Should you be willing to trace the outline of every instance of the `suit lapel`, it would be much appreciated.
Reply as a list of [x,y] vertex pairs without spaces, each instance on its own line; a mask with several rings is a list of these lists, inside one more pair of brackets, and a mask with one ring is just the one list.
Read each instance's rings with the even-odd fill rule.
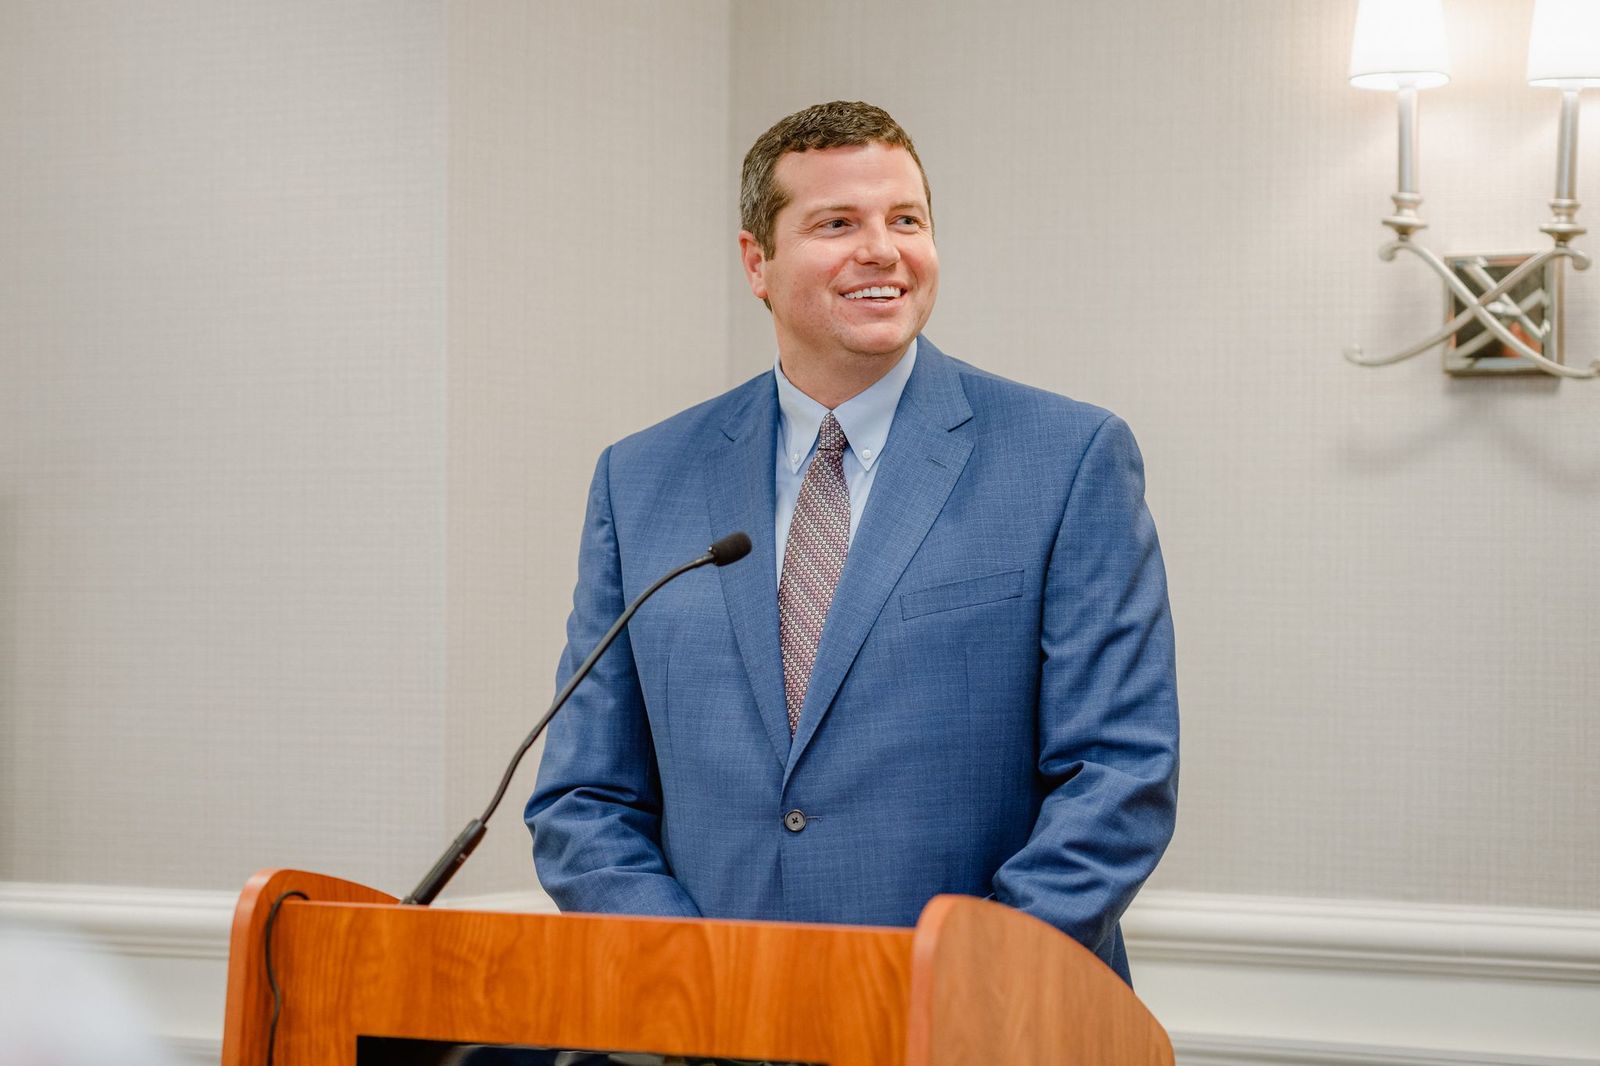
[[[823,630],[796,736],[787,751],[786,782],[829,708],[888,597],[942,509],[972,450],[971,441],[949,432],[972,417],[954,364],[925,340],[921,340],[914,369],[907,382],[874,481]],[[770,499],[772,477],[769,463],[766,480]]]
[[775,501],[774,473],[777,406],[775,382],[769,373],[741,389],[742,401],[723,426],[708,452],[705,470],[711,528],[715,537],[742,530],[750,535],[753,548],[748,559],[718,570],[734,635],[765,726],[780,764],[788,762],[791,747],[784,695],[778,619],[774,523]]

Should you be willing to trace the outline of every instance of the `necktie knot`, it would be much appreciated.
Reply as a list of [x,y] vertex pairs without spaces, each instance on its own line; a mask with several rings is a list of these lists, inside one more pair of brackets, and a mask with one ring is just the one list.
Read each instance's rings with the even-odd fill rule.
[[822,452],[832,452],[841,453],[849,443],[843,431],[831,410],[825,417],[819,429],[818,450]]

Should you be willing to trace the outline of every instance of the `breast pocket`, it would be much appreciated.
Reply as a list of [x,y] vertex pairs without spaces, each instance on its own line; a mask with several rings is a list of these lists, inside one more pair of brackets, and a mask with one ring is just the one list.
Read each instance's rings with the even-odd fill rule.
[[1024,569],[1015,569],[939,585],[901,595],[902,620],[1020,597],[1023,593]]

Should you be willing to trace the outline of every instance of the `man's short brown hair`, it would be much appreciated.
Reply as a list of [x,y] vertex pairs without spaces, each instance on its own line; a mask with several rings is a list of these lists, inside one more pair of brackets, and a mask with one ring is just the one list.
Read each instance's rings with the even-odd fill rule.
[[753,235],[766,257],[771,258],[775,251],[774,229],[777,215],[789,202],[789,193],[776,181],[775,168],[780,158],[787,153],[879,143],[905,149],[917,164],[931,212],[931,189],[911,138],[885,110],[863,102],[836,101],[812,106],[783,118],[757,139],[744,158],[741,179],[741,227]]

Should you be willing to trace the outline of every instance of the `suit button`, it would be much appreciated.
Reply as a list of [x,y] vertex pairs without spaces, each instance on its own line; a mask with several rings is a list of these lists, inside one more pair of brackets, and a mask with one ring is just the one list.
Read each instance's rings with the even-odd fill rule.
[[786,813],[783,820],[784,827],[795,834],[804,830],[807,824],[807,817],[800,809],[795,809]]

